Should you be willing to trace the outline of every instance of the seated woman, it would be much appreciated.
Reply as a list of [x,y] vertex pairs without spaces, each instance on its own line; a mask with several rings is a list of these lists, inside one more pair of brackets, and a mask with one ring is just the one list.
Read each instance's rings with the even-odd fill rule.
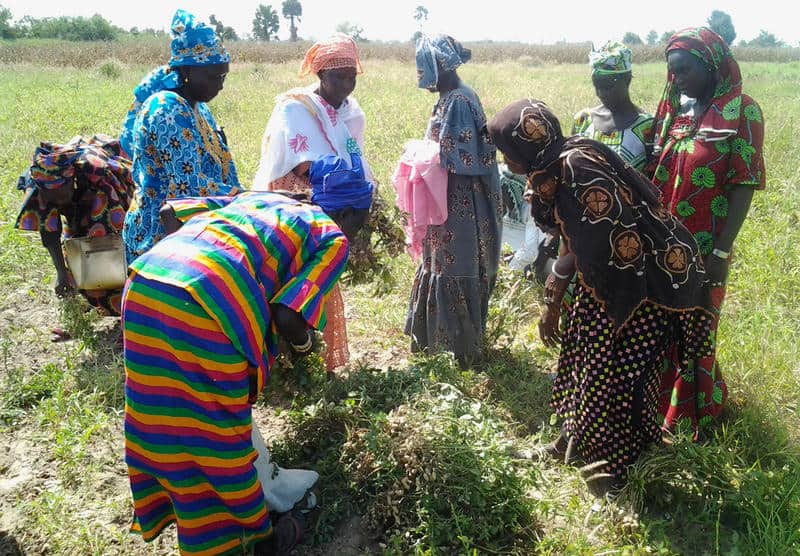
[[[31,167],[19,180],[17,188],[27,192],[15,224],[16,229],[39,232],[43,245],[48,251],[57,273],[55,292],[60,298],[74,290],[75,285],[62,250],[62,238],[99,237],[121,233],[125,214],[132,196],[131,164],[121,151],[119,142],[107,136],[97,135],[87,142],[78,136],[67,144],[43,143],[36,149]],[[90,304],[107,315],[119,315],[122,287],[114,290],[78,290]]]
[[[545,283],[545,308],[539,327],[543,342],[553,347],[560,339],[561,349],[551,404],[562,421],[563,437],[552,447],[554,455],[576,454],[600,472],[590,478],[590,485],[602,491],[620,483],[645,446],[662,438],[657,418],[660,365],[665,353],[675,345],[684,360],[708,351],[710,314],[699,305],[704,270],[692,235],[659,204],[657,192],[649,181],[604,144],[581,137],[564,138],[557,118],[542,101],[522,100],[505,108],[489,124],[489,133],[508,164],[515,172],[528,174],[528,190],[534,219],[543,227],[559,229],[560,240],[569,247],[569,255],[559,257]],[[558,333],[559,305],[569,280],[576,271],[578,277],[574,299],[563,334]]]
[[212,28],[196,20],[193,15],[179,9],[175,13],[172,23],[171,57],[168,65],[157,68],[147,75],[134,91],[135,100],[126,118],[120,138],[122,146],[132,159],[136,192],[125,220],[123,232],[128,265],[145,252],[165,233],[159,219],[159,210],[166,200],[191,196],[234,195],[239,191],[238,176],[224,135],[217,125],[207,105],[220,92],[229,69],[230,57]]
[[[363,164],[367,181],[373,181],[369,164],[362,157],[365,116],[352,93],[355,89],[357,76],[362,70],[356,44],[348,35],[338,34],[326,41],[315,43],[307,52],[298,75],[302,78],[313,74],[319,78],[319,83],[306,87],[293,89],[278,96],[263,136],[260,162],[253,184],[253,190],[307,191],[310,187],[308,171],[312,161],[328,155],[335,155],[348,162],[352,155],[358,155]],[[328,322],[322,333],[327,347],[324,354],[326,368],[331,371],[347,363],[349,359],[344,303],[339,287],[335,285],[327,301]]]
[[463,367],[480,362],[482,357],[489,298],[494,288],[500,254],[502,207],[495,148],[488,135],[485,115],[478,95],[461,80],[455,69],[471,58],[471,52],[450,36],[422,37],[417,41],[416,55],[418,87],[439,95],[430,116],[425,137],[439,144],[440,164],[447,172],[447,219],[442,225],[429,225],[423,243],[422,259],[414,277],[405,330],[411,339],[411,351],[451,351]]
[[[325,299],[344,268],[348,252],[348,241],[364,223],[372,197],[372,186],[363,180],[329,180],[312,191],[313,206],[276,193],[250,192],[233,197],[190,198],[170,201],[162,211],[167,230],[176,229],[133,263],[123,300],[124,355],[126,376],[125,449],[135,514],[133,529],[150,542],[170,523],[177,522],[179,549],[186,554],[242,554],[271,535],[272,476],[265,476],[257,466],[268,454],[258,453],[253,444],[262,444],[252,420],[251,407],[264,386],[276,354],[278,333],[285,337],[296,355],[306,355],[314,349],[313,330],[325,326]],[[289,513],[278,522],[273,542],[285,554],[303,532],[299,516]],[[283,511],[301,500],[310,484],[282,493]]]

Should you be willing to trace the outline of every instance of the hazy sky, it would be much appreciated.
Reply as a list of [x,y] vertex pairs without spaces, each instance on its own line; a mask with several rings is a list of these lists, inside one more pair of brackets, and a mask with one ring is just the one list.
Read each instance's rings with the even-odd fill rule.
[[[304,15],[299,25],[299,35],[308,39],[328,36],[340,22],[348,21],[363,27],[366,38],[386,40],[408,40],[417,28],[413,15],[415,7],[420,4],[428,8],[430,16],[423,30],[430,32],[445,31],[461,40],[493,39],[540,43],[591,41],[601,43],[608,39],[620,39],[625,32],[633,31],[644,39],[650,30],[662,32],[705,23],[712,10],[719,9],[731,15],[738,39],[751,40],[764,28],[793,47],[800,43],[800,5],[796,0],[665,0],[661,2],[650,0],[629,1],[543,0],[486,0],[482,1],[432,0],[301,0]],[[175,9],[182,7],[205,19],[212,13],[225,24],[234,27],[241,36],[252,31],[252,19],[259,2],[250,0],[210,1],[138,0],[118,2],[103,0],[83,0],[76,2],[45,0],[0,0],[12,13],[15,20],[27,15],[38,17],[61,15],[88,16],[98,13],[116,25],[127,29],[131,27],[167,29]],[[288,37],[288,21],[281,19],[280,38]],[[273,6],[280,15],[280,0],[262,1]]]

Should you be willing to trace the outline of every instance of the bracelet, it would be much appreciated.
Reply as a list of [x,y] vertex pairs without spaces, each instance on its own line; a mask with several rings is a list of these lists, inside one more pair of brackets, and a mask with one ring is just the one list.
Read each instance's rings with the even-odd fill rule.
[[557,272],[555,268],[555,263],[551,269],[551,274],[555,276],[558,279],[563,280],[571,278],[570,274],[568,274],[562,275]]
[[725,260],[729,259],[730,255],[730,252],[727,252],[716,248],[712,250],[712,255]]
[[313,343],[312,339],[311,334],[307,332],[307,339],[305,343],[301,345],[297,345],[290,342],[290,344],[293,350],[298,353],[306,353],[312,349]]

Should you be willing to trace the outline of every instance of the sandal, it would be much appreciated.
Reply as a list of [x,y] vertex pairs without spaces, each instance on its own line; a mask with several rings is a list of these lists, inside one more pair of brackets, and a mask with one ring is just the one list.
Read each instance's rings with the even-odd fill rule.
[[254,556],[287,556],[296,548],[303,536],[306,526],[305,516],[299,511],[295,510],[291,510],[277,519],[273,527],[271,536],[265,540],[256,544],[254,548]]
[[56,327],[51,330],[51,342],[55,342],[53,343],[64,341],[71,340],[72,338],[70,333],[62,328]]

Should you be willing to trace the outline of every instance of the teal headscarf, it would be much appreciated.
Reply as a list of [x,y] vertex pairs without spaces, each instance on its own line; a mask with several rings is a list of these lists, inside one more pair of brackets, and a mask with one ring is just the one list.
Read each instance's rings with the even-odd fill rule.
[[439,69],[443,71],[451,71],[471,59],[471,50],[463,47],[460,42],[449,36],[441,35],[431,38],[423,34],[416,42],[416,59],[418,83],[418,88],[430,89],[434,88],[438,82]]
[[592,69],[592,75],[613,75],[631,72],[632,68],[632,53],[630,49],[622,43],[609,41],[599,50],[592,50],[589,54],[589,62]]

